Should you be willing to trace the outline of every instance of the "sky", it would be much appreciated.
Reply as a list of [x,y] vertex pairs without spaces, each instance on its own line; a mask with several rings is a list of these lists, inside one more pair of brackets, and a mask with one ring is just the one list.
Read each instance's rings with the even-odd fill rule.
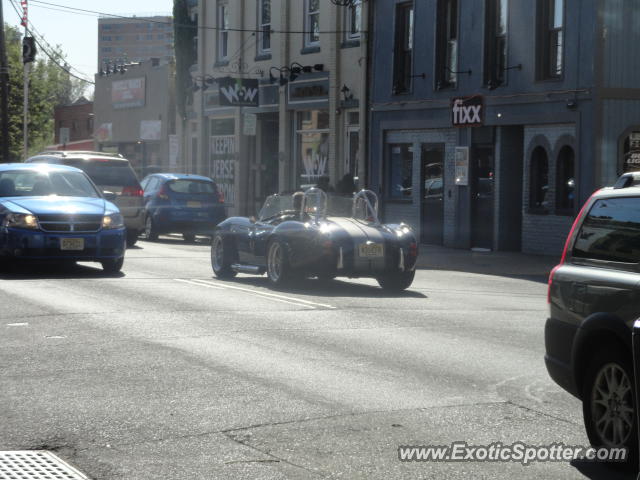
[[[106,1],[86,0],[42,0],[48,4],[29,2],[29,20],[38,32],[44,36],[48,43],[54,46],[59,45],[67,57],[67,61],[73,68],[74,73],[82,72],[79,75],[92,80],[97,68],[97,14],[79,14],[53,6],[52,4],[119,15],[126,15],[171,14],[173,4],[172,0],[110,0]],[[11,0],[0,0],[3,4],[5,22],[11,25],[20,26],[20,20],[11,4]],[[20,0],[13,0],[13,4],[19,7]]]

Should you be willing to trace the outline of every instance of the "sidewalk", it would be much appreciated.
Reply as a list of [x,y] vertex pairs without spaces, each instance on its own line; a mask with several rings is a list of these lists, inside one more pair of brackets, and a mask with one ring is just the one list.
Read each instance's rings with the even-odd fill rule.
[[422,269],[447,270],[501,276],[528,277],[536,277],[540,280],[547,277],[551,269],[560,261],[557,256],[533,255],[514,252],[476,252],[469,250],[455,249],[436,246],[420,245],[417,268]]

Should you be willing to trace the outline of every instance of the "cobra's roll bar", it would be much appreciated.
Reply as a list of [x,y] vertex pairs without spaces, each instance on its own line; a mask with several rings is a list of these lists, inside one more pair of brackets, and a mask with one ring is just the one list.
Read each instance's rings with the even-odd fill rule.
[[301,206],[301,219],[306,211],[308,199],[313,196],[316,198],[315,213],[315,217],[314,221],[317,225],[320,219],[326,215],[327,206],[328,200],[327,195],[322,189],[315,187],[305,190]]
[[376,225],[380,225],[378,214],[378,207],[379,203],[376,193],[370,190],[362,190],[354,195],[353,204],[352,217],[356,218],[358,203],[359,201],[363,201],[366,208],[367,218],[372,218],[373,223]]

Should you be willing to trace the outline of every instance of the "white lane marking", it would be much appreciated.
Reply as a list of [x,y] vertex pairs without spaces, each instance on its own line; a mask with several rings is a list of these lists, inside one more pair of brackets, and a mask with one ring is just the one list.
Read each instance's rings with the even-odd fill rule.
[[5,326],[10,327],[25,327],[30,325],[27,323],[10,323]]
[[180,279],[173,279],[176,281],[189,284],[203,286],[216,289],[223,290],[227,289],[240,291],[275,301],[311,309],[315,309],[318,307],[328,309],[337,309],[333,306],[287,296],[274,294],[266,292],[262,292],[250,289],[234,286],[217,284],[209,281],[194,279],[190,280]]
[[279,298],[284,299],[298,303],[307,304],[316,307],[320,307],[329,309],[333,309],[337,308],[331,305],[330,305],[306,300],[294,297],[290,297],[271,293],[258,291],[241,287],[229,285],[220,285],[216,283],[210,281],[195,279],[194,281],[217,286],[221,286],[222,288],[226,288],[238,290],[265,296]]

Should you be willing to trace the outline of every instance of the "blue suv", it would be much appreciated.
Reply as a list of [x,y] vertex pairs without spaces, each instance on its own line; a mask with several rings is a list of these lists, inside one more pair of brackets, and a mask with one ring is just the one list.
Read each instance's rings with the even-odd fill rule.
[[226,218],[224,202],[224,197],[213,180],[207,177],[187,174],[159,173],[146,176],[141,183],[144,193],[145,215],[145,236],[147,240],[156,240],[160,234],[181,233],[186,242],[193,242],[196,234],[211,235],[216,225]]
[[120,272],[124,260],[126,235],[122,216],[118,208],[104,197],[84,172],[77,168],[59,165],[39,164],[1,164],[0,169],[0,265],[13,261],[37,260],[86,261],[99,262],[107,273]]

